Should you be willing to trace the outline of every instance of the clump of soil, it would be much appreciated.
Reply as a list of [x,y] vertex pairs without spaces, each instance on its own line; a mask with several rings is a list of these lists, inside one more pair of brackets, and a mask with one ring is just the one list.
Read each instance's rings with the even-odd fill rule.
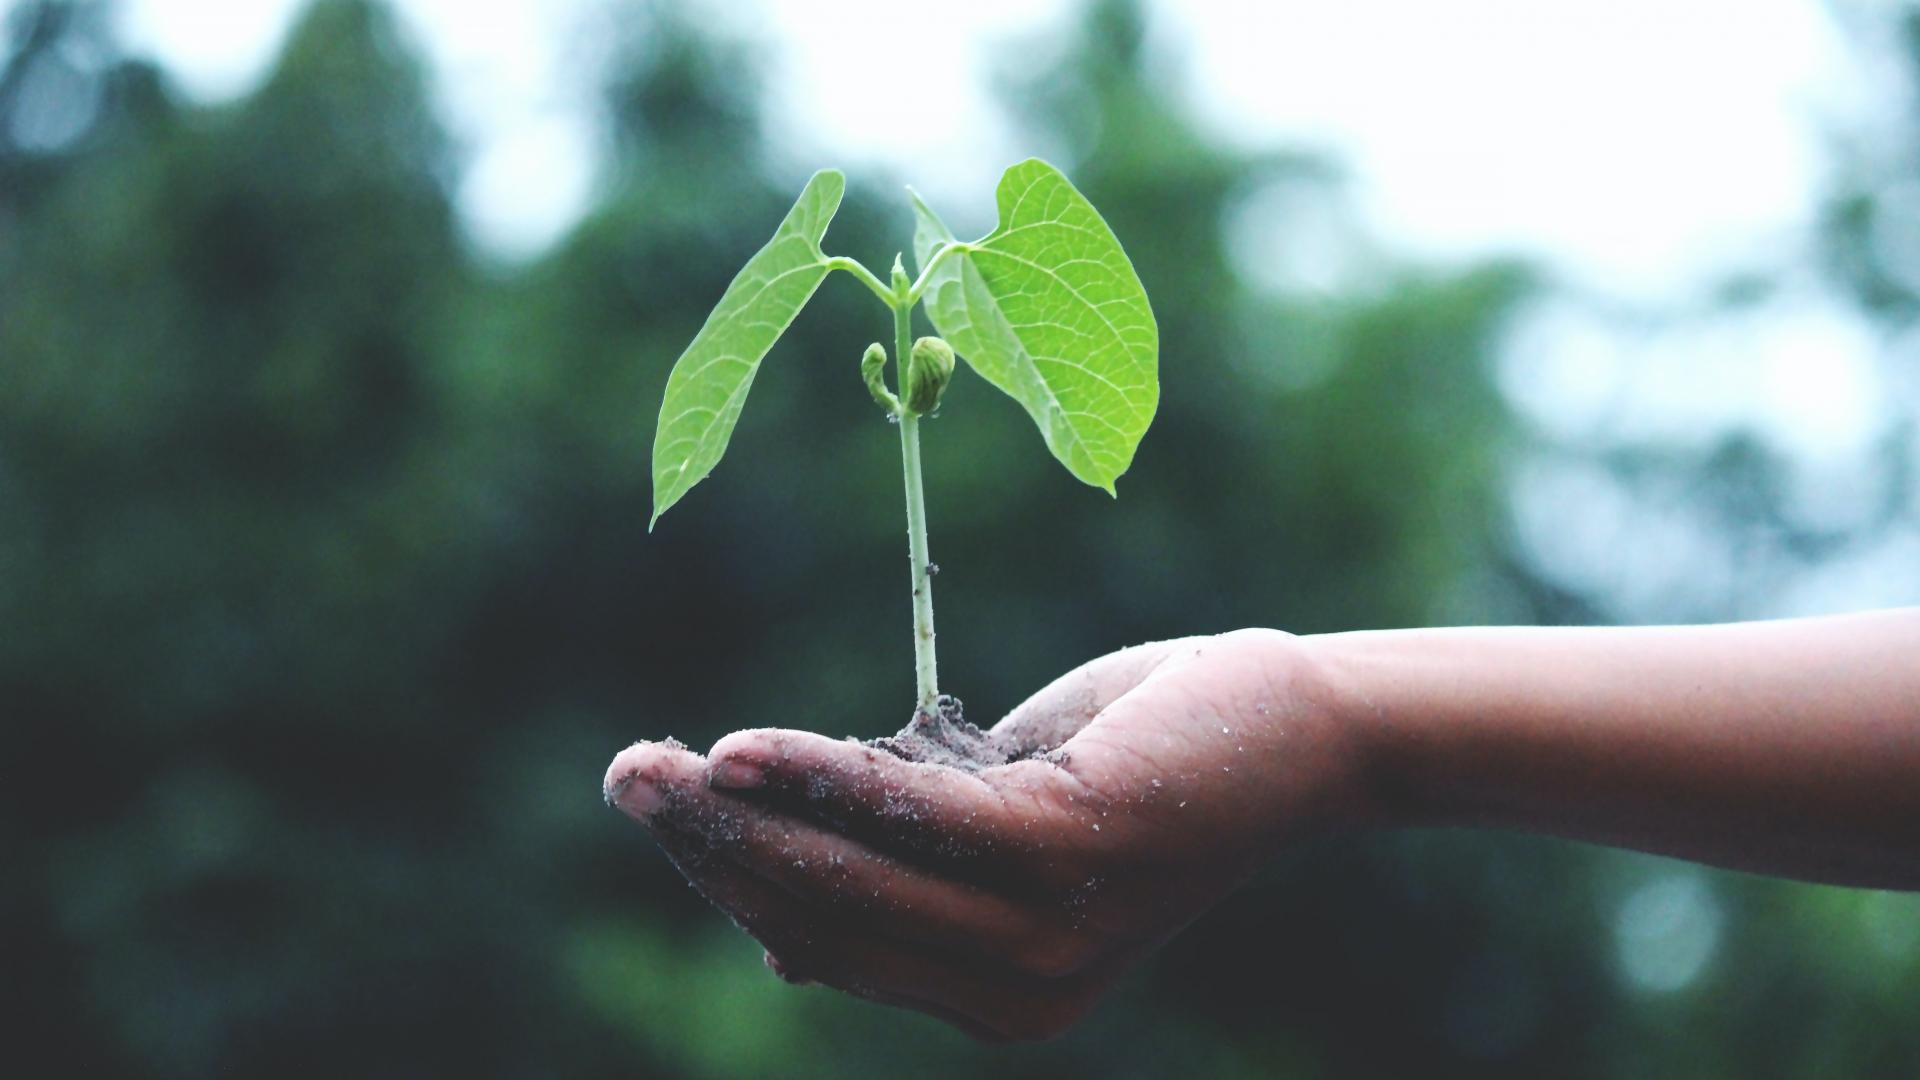
[[908,723],[895,735],[866,741],[867,745],[908,761],[945,766],[973,772],[1034,756],[1034,752],[1010,744],[992,732],[984,731],[964,718],[962,704],[954,697],[943,695],[938,698],[932,711],[917,709]]

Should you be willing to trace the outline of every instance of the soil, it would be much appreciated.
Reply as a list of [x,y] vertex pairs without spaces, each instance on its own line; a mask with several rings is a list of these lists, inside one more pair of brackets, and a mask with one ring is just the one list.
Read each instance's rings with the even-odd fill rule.
[[867,745],[908,761],[946,766],[974,772],[1035,756],[1035,751],[1019,748],[964,719],[962,703],[954,697],[943,695],[937,699],[933,712],[918,708],[908,723],[895,735],[866,741]]

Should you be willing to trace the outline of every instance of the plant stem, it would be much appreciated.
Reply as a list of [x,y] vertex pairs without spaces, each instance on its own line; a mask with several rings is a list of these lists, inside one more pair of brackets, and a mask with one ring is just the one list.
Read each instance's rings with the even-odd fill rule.
[[[917,703],[918,710],[932,714],[938,696],[929,550],[923,489],[917,416],[903,409],[899,415],[905,485],[912,584]],[[911,301],[902,293],[893,302],[895,321],[897,381],[903,388],[907,360],[911,347]]]
[[974,244],[954,242],[942,246],[923,267],[919,276],[909,287],[907,298],[909,308],[919,300],[930,283],[935,269],[950,256],[958,253],[976,250]]
[[830,270],[842,270],[851,274],[890,307],[898,305],[898,297],[870,271],[855,259],[843,256],[825,258],[824,265]]

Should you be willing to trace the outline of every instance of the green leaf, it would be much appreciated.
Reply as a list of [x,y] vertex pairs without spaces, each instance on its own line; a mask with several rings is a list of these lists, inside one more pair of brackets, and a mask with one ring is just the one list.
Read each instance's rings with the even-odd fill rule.
[[815,173],[770,241],[744,265],[690,345],[677,360],[667,382],[653,448],[654,509],[650,526],[711,471],[723,455],[761,360],[805,305],[830,270],[819,244],[839,205],[845,188],[844,176],[833,169]]
[[[962,357],[989,382],[1017,400],[1033,418],[1051,452],[1076,477],[1113,495],[1115,480],[1125,471],[1158,406],[1157,326],[1144,289],[1114,234],[1087,199],[1053,165],[1033,158],[1007,169],[997,189],[1000,225],[986,237],[939,263],[923,295],[931,322]],[[916,195],[915,255],[923,271],[940,245],[954,243],[951,232]]]

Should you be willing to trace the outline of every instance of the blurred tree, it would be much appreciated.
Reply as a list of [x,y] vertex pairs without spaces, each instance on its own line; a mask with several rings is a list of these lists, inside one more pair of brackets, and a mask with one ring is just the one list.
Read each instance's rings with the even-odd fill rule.
[[[446,197],[454,161],[410,41],[371,0],[320,0],[307,9],[261,88],[229,106],[182,105],[154,67],[120,53],[96,5],[38,1],[19,8],[0,82],[0,612],[0,697],[19,721],[0,764],[0,839],[22,868],[0,883],[0,945],[14,1054],[88,1075],[328,1074],[1033,1075],[1776,1072],[1813,1059],[1862,1076],[1914,1057],[1898,1008],[1915,987],[1914,937],[1872,896],[1764,886],[1532,840],[1422,835],[1305,850],[1191,933],[1080,1032],[1045,1048],[980,1049],[935,1024],[784,985],[597,796],[593,782],[621,740],[677,733],[697,744],[749,723],[871,735],[896,727],[912,704],[894,442],[858,384],[857,357],[886,321],[852,282],[830,283],[769,360],[738,434],[744,449],[659,534],[647,535],[646,445],[670,362],[804,178],[772,163],[759,118],[758,43],[721,40],[674,6],[623,8],[607,81],[605,198],[551,255],[525,268],[475,264]],[[946,681],[987,721],[1064,668],[1129,641],[1262,623],[1303,631],[1492,618],[1516,561],[1503,528],[1502,471],[1517,438],[1486,366],[1508,311],[1536,287],[1525,267],[1423,267],[1392,258],[1340,213],[1340,174],[1322,160],[1240,150],[1194,122],[1133,4],[1092,4],[1044,66],[1005,75],[1007,107],[1108,214],[1154,296],[1164,349],[1162,411],[1115,503],[1046,464],[1025,414],[962,374],[926,439]],[[912,228],[903,199],[856,181],[828,245],[881,265]],[[1302,266],[1295,240],[1331,229],[1356,274],[1289,281],[1263,269]],[[1699,957],[1676,983],[1667,955]]]
[[[1548,559],[1521,536],[1512,537],[1509,570],[1539,621],[1704,621],[1800,614],[1911,598],[1920,584],[1912,555],[1920,546],[1920,353],[1914,349],[1916,260],[1915,156],[1920,135],[1920,11],[1900,4],[1882,8],[1829,7],[1870,69],[1890,74],[1883,99],[1894,106],[1867,131],[1832,133],[1838,166],[1818,232],[1727,275],[1703,302],[1641,315],[1656,326],[1705,332],[1751,319],[1765,334],[1798,310],[1845,312],[1849,303],[1866,319],[1870,384],[1879,388],[1864,446],[1812,460],[1763,424],[1704,426],[1704,438],[1665,440],[1606,430],[1571,444],[1540,439],[1520,456],[1552,486],[1564,481],[1558,530],[1591,532],[1573,545],[1606,550],[1584,562]],[[1593,1068],[1618,1075],[1681,1070],[1698,1076],[1905,1075],[1920,1067],[1920,1032],[1896,1018],[1920,982],[1920,898],[1829,889],[1685,868],[1657,860],[1598,856],[1582,861],[1579,892],[1597,937],[1611,939],[1614,985],[1597,987],[1604,1007],[1591,1018]],[[1761,357],[1748,357],[1755,378],[1765,378]],[[1563,908],[1556,916],[1578,926],[1580,914]]]
[[[1694,337],[1705,350],[1737,333],[1743,379],[1764,385],[1781,359],[1796,369],[1823,368],[1824,379],[1809,379],[1797,412],[1852,420],[1853,431],[1816,430],[1811,450],[1765,419],[1702,420],[1697,429],[1678,436],[1598,430],[1586,438],[1533,447],[1543,473],[1585,473],[1602,508],[1567,506],[1567,520],[1622,538],[1617,556],[1563,567],[1516,542],[1514,567],[1538,617],[1548,621],[1696,621],[1803,614],[1920,596],[1920,401],[1920,135],[1920,9],[1907,3],[1825,6],[1879,92],[1875,110],[1827,133],[1833,168],[1810,229],[1728,270],[1698,298],[1611,319]],[[1810,316],[1820,332],[1795,338],[1796,320]],[[1647,337],[1615,328],[1618,338],[1638,347]],[[1867,398],[1848,418],[1852,396]]]
[[[407,1043],[391,1032],[429,1032],[508,1010],[542,1032],[540,1002],[519,999],[520,942],[489,930],[511,921],[512,897],[464,886],[483,870],[428,774],[471,777],[473,756],[441,754],[452,731],[440,653],[474,590],[471,480],[457,473],[433,379],[452,307],[469,282],[445,193],[448,159],[419,68],[385,8],[353,0],[328,0],[307,10],[263,88],[230,108],[182,108],[147,66],[118,58],[94,8],[42,3],[16,12],[17,40],[0,95],[12,138],[0,147],[0,174],[33,178],[5,191],[0,478],[10,633],[0,645],[0,685],[22,724],[3,766],[7,818],[32,823],[36,839],[6,933],[26,1016],[60,1016],[32,1034],[169,1075],[340,1065]],[[431,1037],[406,1049],[424,1067],[497,1063],[498,1047]],[[94,83],[40,90],[62,63]],[[96,102],[83,128],[62,117],[77,94]]]

